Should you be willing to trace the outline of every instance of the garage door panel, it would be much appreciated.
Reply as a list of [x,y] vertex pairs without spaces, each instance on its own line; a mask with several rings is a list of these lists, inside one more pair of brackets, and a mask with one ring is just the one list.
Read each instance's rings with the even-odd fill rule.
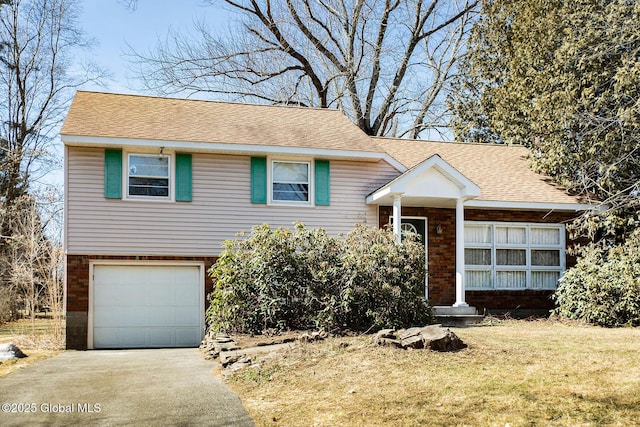
[[175,326],[176,321],[175,316],[175,310],[171,307],[147,307],[145,310],[146,318],[146,322],[147,326],[159,326],[166,327]]
[[176,338],[176,346],[189,346],[194,340],[199,342],[200,338],[200,327],[194,327],[192,328],[175,328]]
[[168,347],[175,346],[174,335],[174,328],[146,328],[146,337],[148,342],[151,347]]
[[174,295],[176,291],[172,288],[167,286],[155,286],[151,285],[146,288],[146,306],[170,306],[174,305],[175,301]]
[[138,306],[140,301],[145,298],[146,292],[144,288],[133,286],[102,286],[94,288],[94,298],[98,306],[104,304],[101,302],[107,302],[111,305],[128,306]]
[[121,334],[119,328],[94,328],[93,337],[94,347],[99,348],[103,348],[106,344],[111,343],[117,342],[121,340]]
[[198,280],[199,276],[199,271],[196,269],[184,269],[180,270],[174,270],[175,277],[177,281],[184,281],[189,283],[193,283],[194,281]]
[[146,329],[145,327],[124,327],[119,329],[120,334],[119,339],[122,344],[122,348],[136,347],[137,343],[144,342],[145,339]]
[[201,291],[199,287],[187,286],[183,287],[175,293],[174,298],[174,302],[176,306],[192,306],[199,303],[200,299],[200,293]]
[[145,282],[150,286],[164,286],[168,282],[175,283],[175,275],[174,268],[168,267],[159,267],[154,269],[148,269],[146,272]]
[[113,286],[111,285],[130,286],[135,285],[139,279],[136,273],[137,267],[131,266],[102,266],[98,269],[94,269],[94,276],[95,286]]
[[196,266],[95,265],[93,279],[93,348],[140,348],[147,347],[196,346],[200,343],[202,332],[201,306],[203,302],[203,293],[200,268]]
[[115,327],[138,326],[145,326],[146,320],[145,312],[140,310],[139,307],[134,306],[130,307],[98,306],[94,308],[94,324],[100,327]]
[[181,326],[194,327],[198,328],[200,323],[200,314],[194,312],[188,307],[175,307],[175,318],[176,326]]

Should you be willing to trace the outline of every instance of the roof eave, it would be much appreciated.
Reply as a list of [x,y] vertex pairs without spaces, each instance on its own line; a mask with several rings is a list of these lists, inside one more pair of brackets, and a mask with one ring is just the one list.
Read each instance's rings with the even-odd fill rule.
[[574,203],[542,202],[505,201],[499,201],[475,199],[466,201],[464,206],[468,208],[489,209],[514,210],[530,210],[553,211],[574,211],[574,212],[590,210],[600,210],[604,208],[602,204]]
[[256,155],[260,156],[273,155],[308,156],[363,161],[375,161],[384,160],[403,173],[406,169],[403,165],[383,151],[344,150],[327,148],[298,147],[275,145],[262,145],[208,142],[125,138],[102,137],[61,134],[61,138],[65,146],[98,147],[110,148],[118,147],[153,148],[162,147],[169,150],[214,153],[236,155]]

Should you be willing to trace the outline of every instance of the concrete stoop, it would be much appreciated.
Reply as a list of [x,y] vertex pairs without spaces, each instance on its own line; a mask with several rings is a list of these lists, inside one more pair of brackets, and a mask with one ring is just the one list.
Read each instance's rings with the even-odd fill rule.
[[484,315],[478,315],[476,307],[471,307],[435,306],[433,309],[434,318],[435,322],[450,327],[460,327],[472,325],[480,323],[484,319]]

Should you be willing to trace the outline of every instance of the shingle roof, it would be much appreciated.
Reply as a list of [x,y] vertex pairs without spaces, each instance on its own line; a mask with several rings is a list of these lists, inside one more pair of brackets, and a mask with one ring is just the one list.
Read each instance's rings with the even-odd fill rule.
[[294,107],[256,105],[194,100],[78,91],[60,132],[64,135],[153,140],[279,146],[374,152],[383,152],[365,133],[351,123],[343,113],[337,110]]
[[481,188],[481,194],[478,200],[507,202],[543,203],[580,203],[579,199],[568,194],[564,190],[553,184],[550,178],[534,172],[528,165],[529,151],[526,147],[483,144],[440,142],[383,138],[374,138],[377,144],[407,168],[411,168],[428,158],[436,154]]
[[388,154],[408,169],[436,154],[481,188],[481,196],[476,200],[503,202],[561,203],[577,204],[581,202],[553,184],[549,178],[534,172],[528,166],[529,151],[523,147],[480,144],[440,142],[369,137],[356,126],[340,110],[260,105],[78,91],[73,101],[61,131],[63,136],[133,139],[256,146],[301,148],[315,150],[342,150],[353,152]]

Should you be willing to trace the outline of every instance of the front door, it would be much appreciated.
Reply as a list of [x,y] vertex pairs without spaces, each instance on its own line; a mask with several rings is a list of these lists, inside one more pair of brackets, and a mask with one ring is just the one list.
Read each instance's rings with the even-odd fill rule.
[[402,217],[401,222],[401,229],[404,239],[404,233],[409,232],[415,233],[419,235],[421,243],[426,244],[426,218],[412,218]]
[[[427,256],[428,252],[427,236],[426,229],[426,218],[422,217],[401,217],[401,229],[403,236],[405,232],[411,232],[415,233],[419,235],[421,243],[425,246],[425,267],[427,264],[428,260]],[[428,298],[428,274],[425,277],[425,298]]]

